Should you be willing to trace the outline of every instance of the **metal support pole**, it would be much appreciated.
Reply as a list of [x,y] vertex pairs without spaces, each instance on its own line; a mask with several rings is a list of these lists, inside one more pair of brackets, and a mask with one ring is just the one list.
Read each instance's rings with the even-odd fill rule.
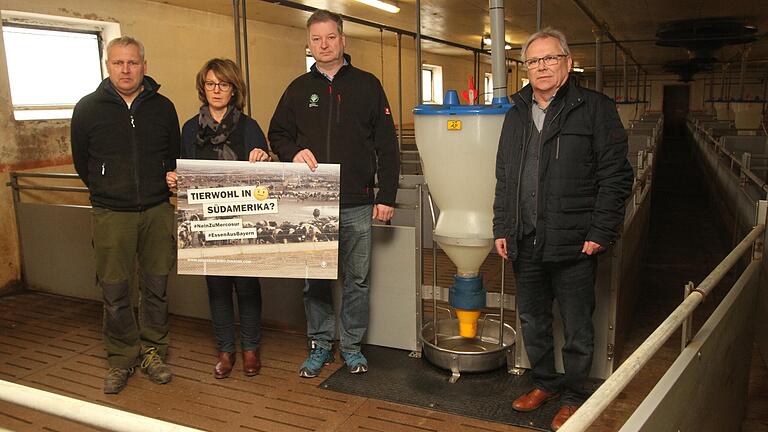
[[416,0],[415,10],[416,30],[415,40],[416,62],[417,86],[417,99],[416,104],[418,105],[423,103],[422,75],[421,44],[421,19],[420,8],[421,2],[420,0]]
[[243,50],[244,74],[246,89],[247,114],[251,117],[251,90],[250,83],[249,60],[249,55],[247,25],[247,17],[246,6],[247,0],[242,0],[242,21],[243,43]]
[[491,25],[492,72],[493,80],[493,100],[503,99],[507,99],[506,79],[505,54],[504,8],[504,0],[489,0],[489,9]]
[[640,70],[638,66],[636,64],[635,69],[635,101],[637,102],[639,101],[640,83]]
[[624,102],[629,101],[628,84],[628,77],[627,60],[626,55],[622,55],[623,63],[623,85],[622,98]]
[[398,146],[399,152],[402,152],[403,132],[403,107],[402,74],[402,34],[397,32],[396,44],[397,42],[398,67],[397,71],[398,91]]
[[542,28],[542,17],[543,13],[542,12],[542,0],[537,0],[537,13],[536,28],[539,32]]
[[728,63],[724,63],[722,69],[721,85],[720,94],[720,100],[725,100],[726,96],[726,79],[727,73]]
[[499,306],[500,310],[499,313],[500,317],[499,340],[499,345],[502,349],[504,346],[504,309],[505,275],[505,263],[506,261],[503,257],[501,260],[501,281]]
[[[687,319],[682,322],[681,329],[681,352],[684,350],[692,338],[693,331],[693,317],[691,314]],[[683,302],[691,293],[695,287],[693,282],[689,281],[684,287],[683,298]]]
[[647,94],[648,80],[648,76],[647,72],[644,73],[643,88],[643,102],[645,105],[646,111],[650,110],[650,104],[648,103]]
[[432,289],[433,311],[433,330],[434,338],[433,342],[436,348],[439,346],[438,339],[438,330],[437,293],[438,289],[437,284],[437,278],[436,274],[437,268],[436,262],[437,258],[436,254],[437,244],[434,238],[434,232],[436,224],[436,217],[434,209],[434,206],[430,192],[428,195],[428,200],[430,208],[432,225],[431,236],[432,234]]
[[741,100],[745,100],[746,97],[744,87],[745,76],[747,67],[748,58],[750,47],[746,46],[742,54],[741,65],[737,95]]
[[612,78],[613,78],[612,83],[613,92],[612,97],[615,100],[619,90],[618,87],[618,44],[614,43],[614,50],[613,67],[612,69],[614,74]]
[[423,241],[424,239],[423,226],[424,185],[423,180],[416,186],[417,198],[417,207],[415,211],[415,224],[416,246],[415,256],[417,257],[415,264],[415,272],[416,278],[415,283],[416,327],[416,333],[417,335],[416,342],[417,351],[410,356],[420,358],[423,350],[423,287]]
[[241,47],[240,28],[239,11],[240,9],[239,4],[239,0],[232,0],[233,6],[233,14],[234,30],[235,44],[236,62],[238,66],[242,69]]
[[601,29],[594,28],[593,33],[595,37],[596,56],[595,77],[595,90],[598,92],[603,92],[603,84],[602,43],[602,39],[603,33]]

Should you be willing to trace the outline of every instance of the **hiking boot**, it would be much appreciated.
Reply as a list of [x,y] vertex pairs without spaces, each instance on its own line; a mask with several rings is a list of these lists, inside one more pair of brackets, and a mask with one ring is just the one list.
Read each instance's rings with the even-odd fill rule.
[[103,392],[106,394],[118,394],[127,384],[128,379],[134,372],[134,367],[129,368],[110,368],[105,378],[104,383]]
[[313,345],[313,346],[310,350],[308,358],[303,363],[300,368],[299,373],[300,376],[306,378],[312,378],[317,377],[324,365],[334,362],[334,357],[332,351]]
[[141,364],[141,369],[149,378],[153,382],[157,384],[165,384],[171,381],[172,377],[172,373],[170,367],[164,363],[157,351],[157,347],[151,347],[144,350],[143,357]]
[[350,353],[342,352],[341,354],[343,358],[350,373],[355,374],[359,374],[364,373],[368,371],[368,367],[367,360],[361,352],[357,351],[358,352]]

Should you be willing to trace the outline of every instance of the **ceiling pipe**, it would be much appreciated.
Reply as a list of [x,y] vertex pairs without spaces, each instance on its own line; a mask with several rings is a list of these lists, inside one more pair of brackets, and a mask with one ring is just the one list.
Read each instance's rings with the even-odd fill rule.
[[491,30],[491,56],[493,83],[493,103],[508,103],[507,90],[507,75],[505,45],[504,16],[504,0],[489,0],[489,7]]
[[595,26],[602,30],[609,40],[616,44],[621,51],[636,65],[645,71],[637,60],[633,56],[631,52],[623,46],[621,44],[610,32],[605,24],[599,20],[597,18],[588,7],[584,4],[582,0],[572,0],[577,7],[590,19]]
[[250,80],[249,57],[249,49],[247,27],[247,15],[246,6],[247,0],[242,0],[241,7],[242,5],[242,27],[243,49],[243,57],[244,67],[240,69],[244,71],[247,101],[247,113],[250,117],[252,112],[251,102],[252,98]]
[[421,41],[422,37],[421,32],[421,17],[420,12],[421,8],[421,4],[420,0],[416,0],[415,8],[415,24],[416,32],[414,36],[415,41],[416,61],[417,91],[417,104],[423,103],[422,74],[421,70],[422,66],[421,53]]
[[542,9],[542,5],[543,1],[541,0],[537,0],[537,15],[536,26],[537,32],[542,30],[542,16],[543,14]]
[[240,14],[239,0],[232,0],[233,10],[234,32],[235,41],[236,64],[242,69],[241,46],[240,31],[240,27],[239,12]]

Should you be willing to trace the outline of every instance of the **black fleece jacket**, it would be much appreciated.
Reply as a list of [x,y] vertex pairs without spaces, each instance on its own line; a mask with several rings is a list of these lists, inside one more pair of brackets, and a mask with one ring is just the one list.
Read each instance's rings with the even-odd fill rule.
[[129,107],[114,89],[107,77],[94,92],[82,98],[74,109],[71,125],[71,141],[73,160],[76,171],[89,190],[92,205],[117,211],[141,211],[167,201],[171,194],[165,182],[165,172],[174,170],[180,150],[180,140],[178,118],[174,107],[170,100],[158,93],[159,86],[152,78],[145,76],[142,91]]
[[[399,173],[399,156],[395,130],[388,102],[380,81],[373,75],[347,64],[341,67],[331,82],[312,65],[311,71],[294,80],[285,91],[277,106],[269,127],[268,137],[273,150],[283,162],[290,162],[301,149],[310,149],[320,163],[341,163],[341,206],[350,206],[377,203],[394,206],[396,197]],[[379,191],[374,201],[374,177],[378,174]]]

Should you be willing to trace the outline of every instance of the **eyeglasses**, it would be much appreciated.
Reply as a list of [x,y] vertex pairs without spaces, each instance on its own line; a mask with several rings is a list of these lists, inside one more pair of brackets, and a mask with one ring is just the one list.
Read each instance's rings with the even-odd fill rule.
[[221,90],[219,91],[225,92],[229,91],[232,87],[232,83],[231,83],[224,81],[218,83],[211,81],[205,81],[204,84],[204,88],[209,91],[213,91],[217,87]]
[[533,58],[525,60],[524,63],[528,69],[536,69],[542,60],[546,66],[554,66],[558,64],[561,58],[569,56],[566,54],[561,54],[559,55],[549,55],[544,57],[538,58]]

